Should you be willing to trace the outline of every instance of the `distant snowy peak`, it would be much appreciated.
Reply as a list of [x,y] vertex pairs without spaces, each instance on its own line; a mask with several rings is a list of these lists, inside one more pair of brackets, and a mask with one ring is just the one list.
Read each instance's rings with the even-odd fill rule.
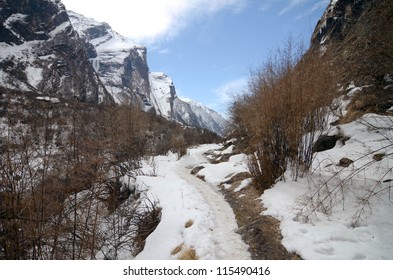
[[173,120],[188,126],[192,126],[207,129],[223,136],[227,124],[226,120],[219,114],[196,102],[192,102],[179,99],[176,94],[176,90],[172,79],[164,73],[160,72],[150,72],[147,62],[146,53],[146,48],[121,35],[113,30],[107,23],[98,22],[91,18],[87,18],[70,10],[68,13],[73,26],[86,43],[89,50],[91,63],[108,91],[118,104],[130,99],[139,99],[144,109],[149,110],[153,108],[156,113],[170,120]]
[[168,119],[172,119],[185,125],[206,129],[214,132],[220,135],[224,135],[228,122],[218,113],[197,102],[187,99],[182,99],[178,97],[172,79],[164,73],[158,72],[154,72],[149,74],[151,91],[152,91],[151,96],[152,105],[158,113]]
[[227,122],[217,113],[197,103],[182,100],[177,97],[175,87],[171,78],[164,73],[160,72],[150,72],[147,62],[146,53],[146,47],[138,44],[114,31],[107,23],[98,22],[91,18],[87,18],[70,10],[68,13],[72,24],[86,44],[89,51],[89,56],[91,63],[108,91],[117,103],[122,103],[131,99],[139,99],[144,109],[147,110],[153,109],[158,114],[170,120],[173,120],[188,126],[192,126],[207,129],[221,135],[224,133]]
[[173,112],[174,110],[175,119],[180,122],[185,124],[190,125],[197,127],[206,129],[214,132],[221,136],[225,135],[228,125],[228,121],[222,117],[219,113],[201,104],[191,100],[186,101],[177,97],[174,101]]

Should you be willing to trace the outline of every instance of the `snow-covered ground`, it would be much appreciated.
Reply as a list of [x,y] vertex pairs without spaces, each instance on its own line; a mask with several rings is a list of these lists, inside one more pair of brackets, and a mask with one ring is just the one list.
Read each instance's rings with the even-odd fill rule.
[[[354,122],[340,126],[339,131],[342,135],[349,138],[345,143],[337,142],[335,148],[317,154],[313,166],[313,173],[301,178],[297,182],[291,181],[290,171],[286,173],[286,181],[278,182],[273,188],[266,191],[262,197],[262,201],[267,209],[264,214],[273,216],[280,220],[284,246],[290,251],[296,252],[304,259],[393,259],[393,191],[392,172],[393,164],[391,160],[393,151],[393,118],[369,114]],[[345,157],[350,159],[354,162],[347,167],[338,166],[339,160]]]
[[[190,174],[191,168],[201,164],[208,164],[206,159],[203,155],[206,151],[222,147],[214,144],[201,146],[189,150],[188,155],[178,160],[176,155],[161,156],[157,157],[143,168],[147,176],[137,176],[137,182],[138,188],[147,190],[146,194],[149,198],[158,200],[162,209],[162,215],[161,222],[153,233],[147,238],[144,250],[135,259],[177,259],[185,250],[194,249],[198,259],[250,259],[248,247],[242,240],[240,235],[236,233],[237,227],[235,217],[232,210],[217,187]],[[181,245],[182,249],[174,255],[174,249]]]
[[[295,252],[305,259],[333,259],[337,260],[366,259],[393,259],[393,170],[391,158],[393,153],[393,117],[368,114],[354,122],[336,127],[331,127],[329,135],[342,135],[342,141],[338,141],[333,149],[317,153],[310,173],[293,182],[290,169],[285,173],[285,179],[278,182],[261,196],[261,200],[266,210],[260,215],[270,215],[280,220],[284,246],[291,252]],[[148,237],[145,248],[135,259],[177,259],[186,249],[195,249],[198,259],[250,259],[247,247],[236,232],[237,226],[233,212],[219,191],[218,186],[225,187],[227,181],[237,174],[247,172],[247,156],[242,154],[234,154],[233,146],[213,145],[200,146],[189,150],[188,155],[178,160],[176,155],[160,156],[145,164],[143,170],[146,175],[137,177],[137,185],[142,190],[146,190],[149,198],[158,200],[162,208],[162,219],[156,230]],[[244,188],[250,187],[251,179],[245,179],[232,191],[237,192]],[[346,167],[338,165],[342,157],[354,161]],[[228,159],[214,164],[209,162],[208,158],[217,160],[221,157]],[[173,250],[181,244],[182,251],[172,254]],[[194,171],[195,175],[191,175],[190,171],[196,167]]]

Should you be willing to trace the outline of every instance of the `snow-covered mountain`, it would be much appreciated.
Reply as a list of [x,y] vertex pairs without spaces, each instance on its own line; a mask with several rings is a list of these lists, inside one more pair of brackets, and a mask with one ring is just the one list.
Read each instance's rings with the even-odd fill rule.
[[147,52],[146,47],[135,43],[114,31],[107,23],[102,23],[67,10],[60,0],[36,0],[26,1],[22,0],[6,1],[0,0],[0,86],[5,88],[18,90],[56,98],[69,99],[75,97],[82,101],[94,103],[109,102],[123,103],[131,100],[139,102],[146,111],[152,110],[170,120],[176,121],[188,126],[208,129],[222,135],[226,126],[226,122],[219,114],[202,106],[198,106],[180,99],[176,95],[173,82],[165,81],[161,84],[162,78],[158,75],[150,73],[147,61]]
[[145,110],[153,109],[160,115],[168,119],[176,121],[189,126],[193,126],[210,130],[222,136],[228,123],[220,114],[202,105],[190,100],[183,100],[177,97],[175,87],[171,78],[163,73],[150,73],[147,61],[147,52],[146,47],[135,43],[114,31],[107,23],[98,22],[93,19],[87,18],[82,15],[69,11],[68,13],[73,26],[84,40],[89,47],[90,60],[94,68],[99,75],[106,88],[116,102],[121,103],[129,99],[139,98]]
[[85,16],[69,11],[68,12],[72,24],[86,44],[89,50],[89,59],[104,85],[113,98],[118,103],[126,102],[129,99],[139,98],[143,102],[145,106],[149,107],[150,105],[147,101],[149,98],[150,90],[148,78],[149,69],[146,58],[146,48],[133,42],[114,31],[111,28],[107,23],[98,22],[93,19],[84,17]]
[[191,125],[213,131],[220,135],[224,134],[228,123],[221,115],[201,104],[189,99],[185,100],[180,98],[176,95],[176,91],[172,79],[164,73],[158,72],[150,73],[151,103],[159,114],[169,119],[172,119],[185,125]]

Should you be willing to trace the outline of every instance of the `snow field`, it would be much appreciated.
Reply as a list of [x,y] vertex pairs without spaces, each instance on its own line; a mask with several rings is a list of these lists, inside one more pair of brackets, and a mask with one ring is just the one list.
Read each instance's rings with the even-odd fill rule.
[[[393,118],[369,114],[354,122],[343,125],[339,128],[341,133],[350,139],[343,144],[338,141],[335,148],[317,154],[313,166],[312,173],[300,179],[296,182],[291,181],[290,172],[285,173],[286,180],[278,183],[262,195],[262,202],[267,209],[263,214],[272,216],[280,220],[284,246],[290,251],[295,252],[305,259],[333,259],[337,260],[368,259],[393,259],[393,203],[389,185],[392,182],[384,182],[393,178],[392,165],[390,158],[393,151]],[[338,166],[340,159],[346,157],[354,161],[349,167]],[[323,204],[326,210],[316,207],[324,197],[328,197]],[[307,222],[302,218],[302,214],[309,214]],[[375,154],[380,154],[382,159],[375,160]],[[313,203],[309,198],[315,193]]]

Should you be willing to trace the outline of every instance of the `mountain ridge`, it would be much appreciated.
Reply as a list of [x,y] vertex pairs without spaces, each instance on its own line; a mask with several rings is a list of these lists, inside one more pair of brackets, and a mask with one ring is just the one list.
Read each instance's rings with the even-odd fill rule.
[[[61,1],[55,0],[20,0],[10,1],[0,0],[0,85],[6,89],[14,90],[67,100],[77,97],[80,101],[96,104],[105,102],[121,104],[131,102],[139,104],[144,111],[152,111],[160,115],[161,111],[158,104],[162,105],[164,100],[152,104],[153,100],[157,101],[160,97],[160,91],[151,91],[150,71],[147,59],[147,47],[138,44],[114,31],[109,25],[67,10]],[[172,97],[166,100],[171,112],[162,114],[166,119],[190,126],[210,130],[223,136],[227,122],[220,114],[206,115],[207,109],[189,105],[177,98],[172,80],[164,91],[173,91]]]

